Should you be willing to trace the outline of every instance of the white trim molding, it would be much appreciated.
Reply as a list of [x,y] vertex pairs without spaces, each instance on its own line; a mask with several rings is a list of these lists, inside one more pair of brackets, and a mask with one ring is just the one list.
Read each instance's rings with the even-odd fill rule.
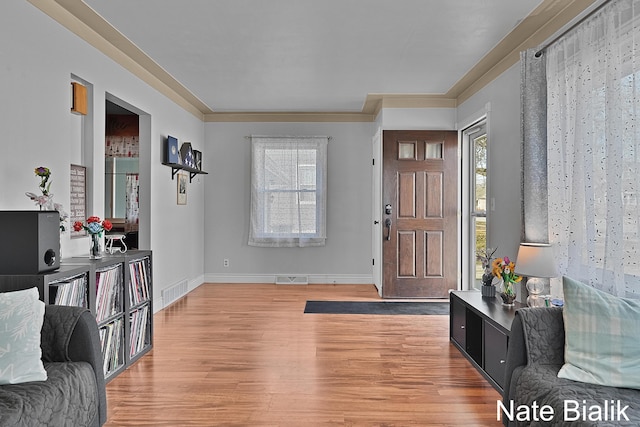
[[373,275],[353,275],[309,274],[299,273],[291,274],[287,273],[279,274],[211,274],[204,275],[205,283],[252,283],[275,284],[277,276],[308,276],[308,284],[373,284]]

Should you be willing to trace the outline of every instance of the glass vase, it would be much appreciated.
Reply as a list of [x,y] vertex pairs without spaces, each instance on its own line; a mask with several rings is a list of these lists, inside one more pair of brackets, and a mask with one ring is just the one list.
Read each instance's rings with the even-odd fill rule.
[[516,294],[513,282],[506,282],[502,279],[499,288],[499,294],[502,300],[502,304],[505,306],[510,307],[514,306],[515,298],[516,298]]
[[91,234],[90,237],[90,245],[89,258],[92,259],[98,259],[102,258],[103,255],[102,246],[101,240],[98,234]]

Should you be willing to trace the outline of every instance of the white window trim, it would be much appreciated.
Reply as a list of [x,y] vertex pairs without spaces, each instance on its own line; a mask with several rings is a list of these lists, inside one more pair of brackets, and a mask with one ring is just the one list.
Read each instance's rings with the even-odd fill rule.
[[[489,106],[487,110],[481,115],[479,119],[472,121],[460,132],[461,138],[462,161],[461,174],[462,191],[461,200],[461,210],[462,214],[461,219],[461,255],[461,261],[462,289],[466,290],[475,289],[475,235],[472,223],[477,216],[473,206],[474,189],[472,188],[473,180],[474,155],[471,137],[477,132],[478,127],[484,128],[489,138],[488,113]],[[483,215],[487,220],[487,244],[489,244],[489,205]],[[490,202],[490,187],[489,176],[487,176],[486,191],[487,202]],[[489,158],[487,158],[487,170],[489,170]],[[489,150],[489,146],[487,149],[487,157]]]
[[[326,219],[327,145],[329,138],[325,136],[282,137],[264,136],[252,136],[251,203],[249,241],[249,246],[268,247],[291,247],[324,246],[326,239]],[[269,149],[288,149],[288,147],[295,149],[316,150],[315,178],[316,190],[306,190],[302,188],[293,189],[267,190],[263,181],[265,169],[261,163],[260,159],[264,158],[264,152]],[[279,232],[269,232],[265,230],[265,208],[262,204],[262,196],[267,192],[279,192],[316,193],[315,233]],[[298,207],[314,203],[312,202],[299,201]]]

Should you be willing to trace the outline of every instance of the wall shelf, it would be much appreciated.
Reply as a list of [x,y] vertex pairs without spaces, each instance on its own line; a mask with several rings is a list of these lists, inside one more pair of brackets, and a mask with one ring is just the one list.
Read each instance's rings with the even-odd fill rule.
[[180,164],[174,163],[169,163],[163,162],[162,164],[166,166],[171,167],[172,171],[172,181],[176,174],[181,170],[187,171],[190,177],[189,182],[192,182],[193,177],[199,174],[208,174],[208,173],[199,169]]

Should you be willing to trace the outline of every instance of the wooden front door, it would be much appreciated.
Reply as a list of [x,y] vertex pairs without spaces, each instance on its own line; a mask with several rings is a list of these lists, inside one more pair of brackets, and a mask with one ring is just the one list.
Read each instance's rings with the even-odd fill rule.
[[383,297],[434,298],[447,298],[449,290],[456,289],[457,243],[457,201],[458,197],[457,180],[457,131],[383,131],[383,213],[382,217],[383,235]]

